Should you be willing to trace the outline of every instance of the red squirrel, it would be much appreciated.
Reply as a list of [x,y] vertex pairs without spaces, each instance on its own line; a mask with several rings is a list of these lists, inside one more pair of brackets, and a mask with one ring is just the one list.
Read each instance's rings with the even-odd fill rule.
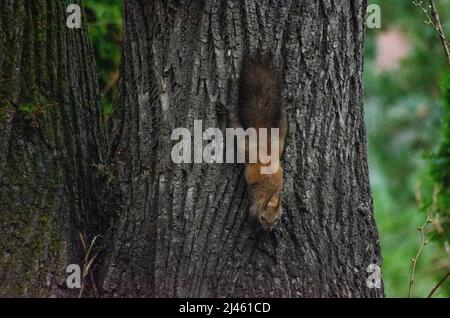
[[[262,163],[259,155],[256,163],[250,163],[246,160],[244,174],[250,196],[251,205],[249,212],[250,216],[256,218],[265,230],[270,231],[276,226],[283,212],[282,200],[283,168],[280,159],[282,155],[287,131],[287,123],[286,110],[280,100],[278,84],[278,75],[270,57],[260,57],[249,59],[244,62],[239,82],[239,97],[237,111],[226,110],[231,127],[236,128],[255,128],[259,136],[259,128],[267,128],[267,149],[271,149],[271,128],[279,128],[278,153],[275,172],[270,174],[262,173],[261,168],[270,164]],[[244,151],[249,152],[249,142],[247,140]]]

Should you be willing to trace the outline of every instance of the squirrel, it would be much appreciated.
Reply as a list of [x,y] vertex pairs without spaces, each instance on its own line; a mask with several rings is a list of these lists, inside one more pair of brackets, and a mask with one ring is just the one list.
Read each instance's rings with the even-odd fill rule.
[[[239,82],[239,94],[237,112],[226,109],[222,104],[220,109],[227,114],[230,125],[234,128],[255,128],[259,137],[259,129],[264,127],[268,129],[267,149],[271,149],[271,128],[279,128],[278,153],[275,172],[271,174],[261,174],[261,168],[270,164],[262,163],[259,154],[255,163],[246,162],[244,172],[250,198],[251,205],[249,211],[250,217],[258,220],[264,230],[271,231],[276,226],[283,212],[282,199],[283,169],[280,159],[282,155],[288,126],[285,107],[280,100],[278,82],[278,75],[270,57],[257,57],[244,61]],[[246,141],[245,152],[248,152],[250,141]]]

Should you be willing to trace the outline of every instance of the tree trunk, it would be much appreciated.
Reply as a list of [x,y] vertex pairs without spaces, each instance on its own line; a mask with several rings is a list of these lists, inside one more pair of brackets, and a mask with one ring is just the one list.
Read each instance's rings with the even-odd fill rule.
[[[363,39],[366,2],[362,0],[342,1],[213,1],[149,1],[127,0],[125,4],[125,34],[121,80],[121,98],[117,108],[112,153],[116,157],[121,195],[117,218],[112,229],[102,279],[105,296],[193,297],[220,296],[251,297],[383,297],[383,288],[369,288],[367,268],[372,264],[382,265],[368,175],[366,141],[362,103]],[[171,159],[171,132],[178,127],[192,128],[194,119],[203,119],[203,127],[224,127],[224,120],[215,111],[217,97],[229,107],[236,107],[239,73],[244,57],[261,53],[271,53],[281,74],[282,99],[287,108],[289,123],[284,160],[285,180],[283,192],[285,212],[274,233],[255,230],[247,221],[249,202],[241,164],[174,164]]]
[[75,296],[79,292],[66,289],[66,268],[70,263],[81,264],[83,255],[80,239],[80,232],[88,240],[102,231],[100,207],[97,201],[99,174],[94,166],[101,161],[101,147],[104,143],[99,93],[93,56],[86,34],[86,28],[69,30],[66,26],[68,1],[32,0],[0,0],[0,295],[15,296]]

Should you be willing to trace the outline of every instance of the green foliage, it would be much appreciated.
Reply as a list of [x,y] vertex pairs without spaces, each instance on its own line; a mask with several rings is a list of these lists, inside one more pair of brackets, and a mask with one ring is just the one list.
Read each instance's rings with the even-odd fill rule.
[[[449,100],[450,74],[442,75],[447,68],[441,45],[434,29],[424,23],[425,17],[413,4],[413,0],[399,0],[393,1],[378,0],[369,2],[381,5],[382,30],[367,30],[366,43],[365,89],[366,93],[365,107],[369,146],[369,162],[377,223],[379,228],[384,260],[383,273],[387,296],[402,297],[407,296],[411,263],[410,258],[416,254],[420,246],[420,238],[416,230],[427,218],[421,210],[429,211],[432,202],[431,195],[434,183],[440,184],[441,190],[437,196],[437,204],[442,223],[448,227],[450,201],[450,106]],[[116,86],[111,84],[116,82],[120,61],[120,47],[123,34],[121,11],[122,1],[108,0],[85,0],[85,4],[90,36],[93,45],[100,77],[100,86],[104,94],[103,102],[105,115],[111,112]],[[441,264],[446,256],[440,243],[449,235],[437,237],[437,230],[426,235],[437,240],[427,245],[417,265],[413,296],[425,297],[431,289],[443,276]],[[377,70],[376,60],[377,50],[377,37],[380,33],[394,28],[400,30],[407,38],[411,46],[410,53],[395,70],[384,72]],[[444,27],[450,31],[450,6],[445,6],[445,1],[437,0]],[[448,296],[450,291],[448,286],[437,291],[436,296]],[[440,141],[439,148],[432,157],[432,174],[429,173],[429,158]],[[423,204],[418,204],[417,196],[419,184],[423,194]],[[443,78],[440,88],[439,78]]]
[[431,156],[431,167],[432,175],[436,184],[437,189],[434,212],[438,227],[434,238],[438,241],[444,244],[450,241],[450,69],[443,77],[441,83],[443,114],[442,125],[441,142],[436,153]]
[[89,34],[93,47],[99,74],[100,88],[104,97],[103,100],[103,109],[106,116],[111,113],[113,104],[114,96],[116,92],[121,52],[121,44],[123,35],[122,14],[122,8],[121,1],[113,0],[85,0],[85,7],[86,15],[88,20]]
[[[379,4],[382,12],[382,30],[368,29],[366,39],[366,56],[365,81],[366,95],[365,108],[369,147],[369,163],[371,180],[374,197],[375,213],[379,230],[383,256],[383,274],[387,297],[407,297],[411,259],[420,247],[420,238],[416,230],[425,221],[426,216],[421,210],[428,210],[434,181],[430,177],[428,159],[439,141],[439,129],[442,118],[439,81],[447,67],[441,44],[435,30],[424,22],[425,18],[411,0],[390,1],[381,0],[369,2]],[[433,287],[445,274],[445,263],[448,257],[441,245],[433,240],[425,249],[417,265],[413,297],[425,297]],[[397,68],[387,71],[380,71],[377,67],[377,41],[380,34],[389,30],[399,30],[409,42],[410,50],[408,56],[401,61]],[[442,21],[450,21],[450,7],[438,3]],[[441,288],[434,296],[449,296],[449,289]],[[449,168],[441,165],[435,169],[437,173],[449,173]],[[434,238],[436,231],[426,232],[427,238]],[[442,206],[449,207],[449,202],[442,202]],[[448,117],[443,122],[448,124]]]
[[[376,210],[376,216],[377,222],[380,232],[380,238],[382,246],[383,264],[383,277],[385,285],[385,289],[387,297],[407,297],[411,266],[411,257],[414,257],[420,247],[421,242],[417,227],[422,225],[425,220],[424,216],[419,212],[416,205],[412,204],[405,206],[398,210],[394,210],[399,206],[392,194],[385,190],[378,188],[374,191],[374,199]],[[418,261],[415,273],[415,285],[412,293],[413,297],[426,297],[431,289],[433,288],[441,277],[435,273],[436,268],[432,265],[440,261],[441,249],[437,245],[431,242],[424,248],[423,253]],[[443,290],[439,290],[435,296],[442,297],[446,295]]]

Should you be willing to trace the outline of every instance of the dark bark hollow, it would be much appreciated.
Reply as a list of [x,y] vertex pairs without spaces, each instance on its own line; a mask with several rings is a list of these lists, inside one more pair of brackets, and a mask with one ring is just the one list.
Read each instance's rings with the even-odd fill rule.
[[65,283],[67,266],[72,263],[81,265],[83,256],[80,239],[80,232],[89,240],[102,231],[100,205],[97,200],[100,195],[98,184],[100,176],[95,165],[101,161],[101,146],[105,144],[103,135],[100,99],[92,50],[86,36],[86,28],[69,30],[66,26],[66,6],[77,1],[23,0],[0,0],[0,295],[15,296],[74,296],[79,292],[67,290]]
[[[178,296],[358,297],[383,297],[383,289],[368,288],[366,270],[371,263],[380,265],[381,259],[368,176],[366,141],[362,103],[363,38],[366,1],[144,1],[130,0],[125,2],[125,34],[121,80],[121,99],[117,109],[112,153],[118,158],[118,174],[122,195],[117,219],[109,239],[110,244],[103,274],[103,288],[106,296],[146,296],[155,297]],[[174,164],[170,158],[172,130],[179,127],[192,128],[194,119],[202,119],[204,127],[224,127],[224,120],[215,112],[217,98],[230,107],[236,107],[238,75],[245,55],[270,52],[281,74],[280,85],[283,102],[287,108],[289,123],[284,160],[285,178],[283,198],[285,210],[282,220],[273,234],[259,231],[247,223],[249,202],[241,164]]]

